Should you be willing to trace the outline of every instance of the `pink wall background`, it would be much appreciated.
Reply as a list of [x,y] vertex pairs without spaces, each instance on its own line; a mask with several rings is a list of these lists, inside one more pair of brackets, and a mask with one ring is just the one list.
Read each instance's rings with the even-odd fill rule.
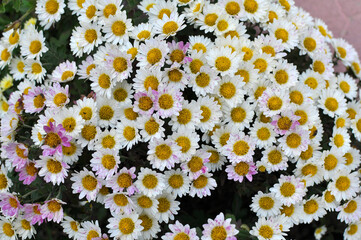
[[314,17],[320,18],[327,24],[329,28],[333,33],[335,38],[343,38],[355,47],[361,58],[361,0],[295,0],[296,5],[302,8],[310,13]]

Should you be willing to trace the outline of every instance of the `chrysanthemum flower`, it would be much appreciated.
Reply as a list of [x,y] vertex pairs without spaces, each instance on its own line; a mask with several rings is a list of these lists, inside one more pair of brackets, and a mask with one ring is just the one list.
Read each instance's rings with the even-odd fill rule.
[[94,175],[95,174],[85,168],[79,172],[75,172],[70,179],[73,183],[72,185],[73,193],[80,193],[79,198],[80,199],[84,198],[85,196],[88,201],[95,200],[96,196],[98,192],[101,187],[101,183],[100,182]]
[[44,202],[45,203],[41,206],[42,218],[47,220],[48,221],[53,221],[57,223],[59,223],[63,218],[63,210],[62,205],[66,203],[57,198],[53,198]]

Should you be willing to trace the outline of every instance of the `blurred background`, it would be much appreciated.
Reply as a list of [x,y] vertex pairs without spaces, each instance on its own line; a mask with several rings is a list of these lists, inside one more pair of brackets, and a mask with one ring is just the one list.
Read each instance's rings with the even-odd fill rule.
[[294,0],[297,6],[304,8],[307,11],[315,18],[319,18],[323,20],[328,26],[333,33],[335,38],[343,38],[356,48],[356,49],[361,57],[361,0]]

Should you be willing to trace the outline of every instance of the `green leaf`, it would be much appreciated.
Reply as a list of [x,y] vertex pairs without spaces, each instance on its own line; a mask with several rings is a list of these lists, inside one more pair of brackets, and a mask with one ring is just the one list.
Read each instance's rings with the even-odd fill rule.
[[22,4],[23,0],[14,0],[13,3],[13,7],[17,13],[18,12],[20,11],[20,8]]

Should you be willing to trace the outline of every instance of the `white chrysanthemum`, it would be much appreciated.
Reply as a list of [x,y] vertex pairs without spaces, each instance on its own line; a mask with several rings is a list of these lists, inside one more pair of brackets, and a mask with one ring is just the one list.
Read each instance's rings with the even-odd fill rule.
[[153,37],[154,35],[153,25],[149,23],[141,23],[136,26],[135,26],[133,30],[130,34],[130,38],[131,37],[136,40],[140,41],[144,41]]
[[161,139],[154,139],[149,142],[148,149],[149,147],[149,149],[147,153],[148,154],[147,158],[150,162],[153,168],[154,168],[158,169],[162,171],[166,168],[168,169],[172,169],[174,167],[175,163],[179,163],[180,159],[179,160],[181,147],[174,141],[170,139],[165,140]]
[[279,60],[275,67],[272,71],[271,78],[272,81],[280,86],[280,87],[285,88],[291,87],[295,85],[298,80],[298,76],[299,74],[295,65],[291,64],[284,60]]
[[17,238],[17,236],[14,230],[14,225],[10,220],[5,217],[0,217],[0,235],[1,239],[8,240],[16,240]]
[[339,213],[337,217],[341,222],[345,222],[346,224],[353,223],[359,221],[359,220],[361,216],[361,201],[360,197],[358,197],[353,199],[352,199],[340,206],[335,210],[339,212]]
[[189,41],[190,45],[188,51],[191,52],[192,50],[196,50],[197,52],[201,51],[205,54],[206,52],[214,47],[214,43],[212,42],[210,38],[200,35],[196,35],[198,36],[189,36],[188,43]]
[[163,19],[163,18],[165,15],[169,17],[173,12],[177,12],[177,5],[175,1],[169,2],[170,1],[160,0],[157,1],[155,1],[155,5],[154,3],[150,9],[148,9],[149,22],[153,22],[159,19]]
[[254,109],[255,105],[254,104],[250,105],[250,101],[246,100],[241,103],[231,107],[227,104],[222,105],[223,118],[224,118],[223,122],[226,123],[230,124],[231,126],[235,127],[240,130],[242,130],[249,127],[254,115]]
[[213,69],[212,69],[207,65],[203,65],[205,66],[200,67],[199,71],[195,74],[190,75],[190,80],[189,84],[197,95],[201,95],[203,96],[207,94],[208,93],[213,93],[213,92],[215,88],[218,84],[220,79],[217,75],[217,71]]
[[135,207],[133,200],[131,200],[127,194],[122,192],[115,192],[117,193],[107,194],[104,200],[104,206],[105,208],[110,210],[112,214],[113,215],[117,215],[123,213],[127,214],[131,214],[134,211]]
[[338,171],[332,176],[331,180],[332,180],[328,185],[327,189],[333,194],[336,200],[336,201],[347,200],[351,199],[351,198],[356,196],[356,195],[359,191],[359,187],[360,181],[358,177],[357,176],[357,172],[354,172],[350,173],[348,169],[343,169]]
[[316,159],[318,158],[313,158],[303,162],[297,162],[296,168],[294,171],[295,176],[299,178],[302,178],[306,184],[306,187],[312,186],[319,183],[324,180],[324,170],[322,167],[322,163],[321,163]]
[[89,122],[85,122],[82,129],[81,130],[79,135],[77,138],[77,143],[81,145],[81,146],[83,149],[86,145],[89,150],[93,150],[94,149],[94,145],[98,139],[98,134],[101,132],[100,127],[98,127],[95,123]]
[[270,34],[270,35],[274,36],[278,39],[282,40],[282,44],[284,47],[286,51],[290,51],[295,47],[298,45],[298,36],[296,28],[292,23],[286,20],[280,19],[273,21],[273,23],[269,24],[268,27]]
[[167,171],[164,172],[165,175],[166,187],[165,191],[169,192],[175,195],[176,196],[182,197],[184,195],[188,194],[190,185],[190,180],[187,173],[186,173],[178,168],[176,169],[174,171],[174,169]]
[[39,169],[40,169],[38,173],[39,176],[44,177],[45,182],[52,182],[53,185],[60,185],[60,183],[64,183],[65,178],[68,176],[68,171],[69,167],[65,162],[61,161],[59,156],[53,157],[55,156],[40,156],[41,159],[36,161],[35,167]]
[[312,57],[316,54],[323,50],[325,42],[324,37],[323,39],[322,34],[315,29],[310,28],[302,33],[299,37],[300,43],[299,42],[300,50],[300,54],[305,55],[303,54],[307,54]]
[[95,222],[91,221],[87,221],[81,222],[81,227],[79,231],[80,231],[79,239],[90,239],[98,237],[102,236],[101,235],[101,230],[99,226],[97,219]]
[[192,131],[174,131],[170,138],[174,140],[180,148],[180,152],[178,154],[179,161],[182,162],[187,161],[196,151],[196,150],[199,146],[198,144],[199,140],[199,136],[196,132]]
[[357,240],[359,237],[361,226],[361,221],[358,221],[353,223],[348,225],[348,226],[345,230],[343,236],[345,240]]
[[158,116],[143,116],[139,118],[138,125],[141,130],[140,132],[143,141],[147,142],[151,140],[156,139],[164,138],[164,132],[165,130],[163,126],[165,121],[161,120]]
[[68,60],[64,62],[59,64],[54,70],[52,73],[51,80],[64,83],[64,82],[68,82],[74,79],[75,75],[77,71],[77,67],[75,62],[69,62]]
[[[312,98],[313,100],[313,94],[311,93],[309,88],[301,83],[297,82],[295,86],[291,87],[289,90],[289,94],[290,102],[296,105],[306,105],[308,108],[312,102],[313,105],[313,103]],[[312,117],[316,117],[311,115],[314,113],[313,112],[312,114],[308,114]],[[316,112],[316,116],[318,116],[318,112]],[[314,107],[313,108],[314,110],[318,110]],[[315,120],[313,118],[313,120],[311,122]]]
[[258,99],[258,104],[259,108],[267,117],[271,117],[280,113],[284,111],[289,105],[290,100],[289,97],[288,90],[284,91],[278,88],[267,88]]
[[10,51],[11,51],[19,45],[21,35],[20,34],[20,29],[16,29],[12,28],[2,34],[3,35],[1,39],[3,45],[7,46],[9,50]]
[[108,220],[110,222],[107,226],[108,229],[111,237],[115,237],[115,239],[119,239],[130,240],[137,239],[140,235],[141,237],[141,232],[144,228],[141,225],[142,221],[139,219],[139,215],[134,213],[130,214],[123,214],[114,216]]
[[141,168],[140,172],[139,172],[137,181],[134,183],[135,185],[139,190],[141,192],[149,197],[153,197],[161,193],[165,188],[165,181],[164,176],[160,173],[158,173],[148,168]]
[[151,69],[147,68],[139,68],[141,69],[137,70],[135,78],[133,79],[134,83],[132,85],[136,92],[145,92],[149,90],[150,87],[153,90],[158,90],[158,87],[162,81],[163,77],[162,71],[160,71],[160,69],[155,68]]
[[180,31],[186,27],[186,25],[184,25],[184,16],[183,14],[179,15],[178,14],[177,12],[174,12],[169,15],[171,16],[165,15],[164,15],[162,19],[158,19],[154,24],[154,32],[158,34],[162,39],[170,37],[168,36],[173,36],[179,31]]
[[158,221],[161,223],[162,222],[168,223],[169,220],[174,220],[174,215],[177,215],[179,210],[180,210],[179,206],[180,202],[176,201],[176,195],[174,195],[168,192],[166,192],[162,194],[157,196],[156,198],[158,202],[157,208],[159,217]]
[[276,199],[274,194],[272,193],[268,193],[266,194],[260,191],[259,190],[257,194],[256,195],[252,197],[252,203],[250,206],[252,211],[259,217],[272,217],[277,215],[280,214],[281,202]]
[[152,239],[157,238],[157,234],[161,231],[159,223],[156,215],[147,214],[143,212],[143,213],[140,214],[138,218],[139,219],[141,220],[141,225],[143,228],[143,230],[141,232],[141,238],[139,239]]
[[39,0],[36,5],[35,14],[36,12],[38,18],[40,21],[40,25],[44,27],[45,30],[49,29],[52,24],[59,21],[61,17],[61,16],[64,12],[65,5],[64,0]]
[[159,67],[159,68],[163,66],[165,61],[165,56],[169,51],[168,45],[166,42],[159,39],[149,39],[151,40],[147,40],[139,46],[139,52],[137,55],[137,60],[139,61],[138,66],[141,67]]
[[213,69],[217,71],[223,76],[227,75],[232,76],[236,71],[240,61],[241,61],[241,56],[236,53],[238,52],[231,51],[233,50],[229,47],[216,47],[218,48],[213,48],[208,51],[206,57],[208,63]]
[[[252,22],[259,22],[267,16],[267,10],[269,7],[269,2],[265,0],[243,0],[242,2],[241,11],[237,14],[240,19],[244,21],[248,20]],[[227,9],[227,5],[226,10],[228,13]],[[234,8],[230,8],[230,10],[232,9]]]
[[85,196],[88,201],[96,200],[96,196],[99,191],[101,187],[101,184],[99,180],[95,177],[94,173],[90,171],[85,168],[79,172],[77,172],[73,173],[71,178],[70,179],[73,183],[72,185],[73,193],[80,193],[79,198],[80,199],[84,198]]
[[82,4],[82,8],[80,9],[78,18],[79,22],[87,22],[96,21],[98,17],[97,14],[98,9],[97,8],[96,4],[96,0],[84,0],[84,3]]
[[224,147],[224,155],[233,163],[237,163],[241,161],[247,162],[252,161],[255,147],[255,143],[253,139],[246,135],[242,132],[236,134],[232,131],[226,145]]
[[104,25],[106,20],[113,16],[115,16],[119,14],[123,7],[121,0],[99,0],[95,3],[97,4],[96,6],[99,11],[97,11],[98,18],[98,22],[103,25]]
[[7,176],[8,172],[7,167],[6,169],[4,165],[1,165],[0,168],[0,192],[7,192],[9,189],[13,184],[11,179]]
[[21,55],[26,59],[30,58],[31,59],[36,59],[38,60],[42,55],[44,53],[48,51],[48,49],[45,45],[45,38],[43,34],[43,31],[38,32],[35,28],[36,27],[32,27],[23,32],[20,41],[20,47]]
[[359,150],[353,147],[352,147],[342,156],[347,159],[345,164],[349,170],[353,171],[354,170],[359,167],[360,163],[361,157]]
[[357,86],[355,80],[350,75],[342,73],[340,73],[337,77],[337,82],[338,86],[343,93],[344,93],[346,97],[352,100],[353,99],[357,96]]
[[36,60],[29,59],[25,61],[25,65],[24,70],[26,73],[26,77],[30,80],[37,81],[35,82],[41,83],[45,77],[46,75],[46,69],[43,67],[41,62]]
[[297,213],[300,217],[301,223],[310,223],[315,220],[316,221],[317,221],[325,215],[326,215],[326,211],[321,200],[321,198],[316,195],[312,195],[311,197],[306,200],[303,200],[302,204],[298,206],[296,206],[296,211]]
[[208,169],[210,172],[214,172],[220,170],[226,162],[227,161],[226,157],[218,152],[216,148],[206,145],[202,145],[201,148],[207,152],[211,154],[209,158],[209,162],[205,163],[205,165]]
[[7,45],[0,44],[0,69],[2,69],[9,64],[12,58],[12,52]]
[[350,148],[350,142],[351,144],[350,136],[346,128],[334,128],[333,130],[332,137],[330,137],[330,141],[329,144],[331,148],[335,148],[338,151],[343,154],[347,152]]
[[255,122],[255,123],[251,129],[250,134],[251,137],[255,139],[256,139],[256,146],[260,148],[266,148],[272,146],[276,139],[275,137],[276,133],[274,132],[273,127],[270,123],[265,123]]
[[118,168],[119,162],[120,164],[120,160],[119,156],[115,150],[109,149],[100,149],[92,154],[92,158],[90,161],[90,165],[95,173],[99,178],[108,179],[114,175]]
[[101,97],[97,97],[97,103],[98,113],[97,111],[98,119],[98,125],[101,127],[105,127],[109,126],[114,127],[116,126],[117,122],[120,118],[120,107],[117,101],[114,100]]
[[62,226],[64,230],[63,230],[68,236],[70,238],[78,239],[80,235],[80,224],[79,222],[74,220],[72,217],[67,216],[66,215],[60,225]]
[[221,97],[221,101],[222,100],[232,107],[233,107],[239,103],[242,102],[245,92],[242,88],[243,87],[245,83],[243,82],[239,76],[231,77],[227,75],[228,76],[224,76],[217,86],[214,92],[218,94],[217,95]]
[[200,175],[200,176],[193,180],[190,188],[189,195],[192,197],[198,196],[196,197],[201,198],[212,195],[210,191],[215,189],[217,187],[217,183],[214,178],[211,177],[214,176],[210,173],[206,173],[208,172],[205,173]]
[[82,151],[83,149],[80,145],[80,144],[75,142],[75,140],[73,140],[69,142],[70,146],[68,147],[62,146],[62,152],[63,156],[62,160],[66,163],[70,165],[78,161],[80,156],[82,155]]
[[271,188],[270,187],[270,192],[274,193],[276,198],[284,204],[284,205],[289,206],[292,204],[296,204],[300,202],[305,195],[307,190],[304,184],[301,180],[300,178],[296,178],[296,177],[292,175],[290,176],[281,175],[280,179],[279,177],[279,182],[276,184]]
[[105,34],[104,37],[105,41],[106,41],[113,44],[119,44],[121,45],[129,40],[129,34],[133,29],[132,23],[130,19],[127,19],[127,16],[125,11],[119,11],[116,15],[110,16],[104,21],[104,25],[102,29]]
[[25,65],[25,62],[23,58],[19,57],[12,59],[12,60],[10,64],[10,73],[13,77],[16,80],[20,80],[24,78],[26,73],[24,69]]
[[255,224],[255,225],[250,232],[250,234],[256,237],[260,240],[271,240],[269,239],[276,240],[284,240],[286,239],[282,236],[285,235],[281,230],[279,223],[272,218],[268,218],[262,217],[263,218],[258,218],[258,220]]
[[118,151],[121,149],[120,144],[120,137],[116,130],[117,129],[112,128],[111,130],[105,130],[101,132],[98,132],[97,138],[95,144],[94,143],[94,148],[95,150],[106,149],[106,148],[111,149]]
[[111,70],[102,66],[99,66],[92,70],[90,75],[90,79],[92,83],[90,85],[92,89],[97,95],[109,98],[111,97],[111,92],[113,85],[114,87],[114,82],[116,75],[115,70],[111,69]]
[[279,145],[285,153],[287,156],[291,156],[298,157],[301,153],[303,151],[307,150],[308,146],[310,142],[309,135],[308,131],[300,127],[292,131],[288,131],[282,138],[278,139],[278,140],[280,144]]
[[54,116],[55,121],[59,124],[62,124],[62,126],[65,130],[68,135],[75,138],[78,136],[84,124],[84,121],[81,116],[76,113],[73,108],[73,107],[69,108],[63,108],[59,113]]
[[171,116],[171,121],[168,123],[172,126],[172,130],[175,131],[179,130],[180,131],[189,131],[194,130],[197,124],[200,123],[200,119],[202,118],[202,113],[198,103],[197,102],[193,100],[190,102],[184,100],[182,105],[183,105],[177,116],[175,115]]
[[117,123],[117,131],[120,138],[120,146],[122,149],[125,148],[128,150],[132,148],[132,146],[136,144],[140,139],[138,125],[135,121],[123,120]]
[[261,159],[261,161],[257,162],[257,165],[260,170],[262,165],[268,173],[269,173],[281,170],[286,170],[288,166],[288,158],[283,152],[280,147],[277,147],[274,146],[266,148],[266,150],[262,152],[263,156]]
[[331,39],[331,43],[333,46],[335,50],[337,57],[341,59],[346,65],[350,65],[350,61],[351,63],[353,59],[357,58],[357,53],[355,48],[350,44],[343,39],[339,38],[333,38],[335,39]]
[[82,25],[77,27],[73,30],[72,35],[70,39],[70,47],[74,55],[80,57],[85,53],[89,54],[93,49],[102,43],[103,39],[100,29],[101,29],[100,26],[95,23],[87,23],[83,22],[80,24]]
[[214,128],[215,124],[216,124],[220,123],[220,119],[222,115],[221,108],[220,104],[218,103],[214,97],[210,97],[207,96],[203,97],[198,97],[198,99],[197,103],[199,104],[201,112],[201,117],[200,122],[196,125],[196,129],[200,129],[203,132],[210,131]]
[[346,100],[341,92],[338,90],[328,88],[328,89],[321,90],[319,102],[319,107],[323,110],[325,114],[330,115],[328,116],[333,117],[336,115],[342,115],[346,110]]
[[235,30],[238,25],[239,25],[239,21],[233,18],[224,11],[222,11],[218,17],[215,24],[215,31],[214,31],[216,35],[222,35],[227,32],[230,31]]

